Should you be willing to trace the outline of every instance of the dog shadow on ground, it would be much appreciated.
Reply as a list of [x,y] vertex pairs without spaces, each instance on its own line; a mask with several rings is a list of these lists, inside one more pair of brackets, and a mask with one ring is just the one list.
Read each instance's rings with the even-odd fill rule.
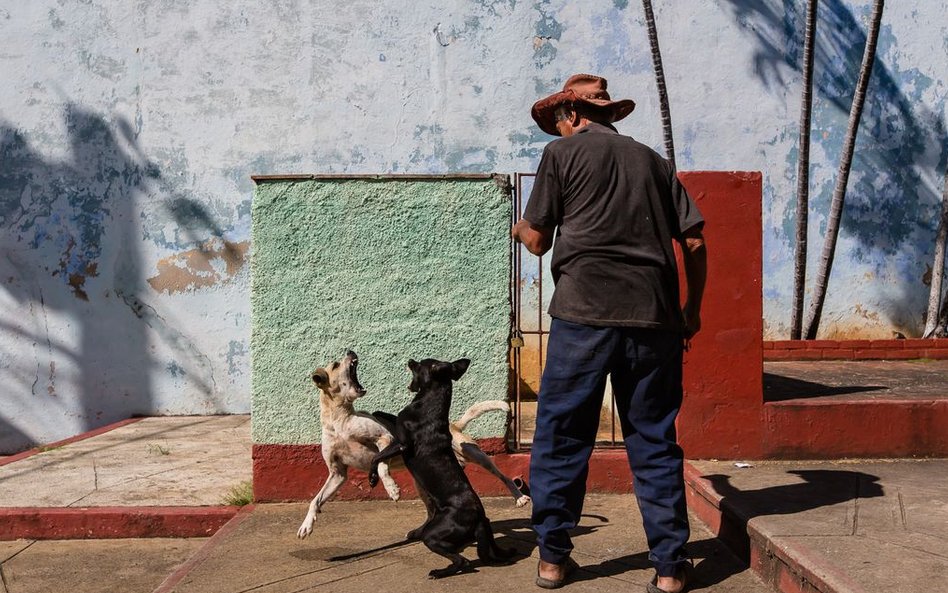
[[[531,526],[529,517],[505,520],[491,522],[497,544],[501,547],[516,550],[518,558],[525,558],[531,556],[536,547],[536,536]],[[610,525],[609,518],[600,515],[582,514],[580,524],[569,532],[571,537],[575,539],[594,533],[600,528]]]
[[[497,546],[516,552],[509,562],[512,564],[530,557],[536,547],[535,536],[528,518],[518,518],[491,522]],[[291,552],[294,557],[306,560],[327,560],[331,562],[342,562],[374,556],[391,550],[414,544],[423,545],[420,541],[412,541],[404,539],[366,550],[334,555],[326,559],[326,550],[302,550]],[[609,519],[599,515],[583,514],[582,518],[585,522],[571,531],[571,535],[575,538],[593,533],[601,527],[609,524]],[[470,568],[475,569],[485,564],[473,553],[473,546],[467,550],[472,555]],[[343,550],[334,548],[333,552],[343,552]]]

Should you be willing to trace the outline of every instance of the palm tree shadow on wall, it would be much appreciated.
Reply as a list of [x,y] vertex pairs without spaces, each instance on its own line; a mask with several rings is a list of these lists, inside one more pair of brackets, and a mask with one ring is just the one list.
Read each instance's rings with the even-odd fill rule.
[[[895,74],[880,54],[875,62],[856,146],[856,153],[842,218],[841,234],[855,239],[859,245],[852,256],[858,261],[879,264],[882,256],[891,261],[894,254],[908,253],[907,263],[899,266],[896,282],[901,294],[884,308],[891,325],[907,334],[920,332],[929,291],[924,278],[934,242],[941,199],[941,176],[948,158],[948,145],[944,113],[937,113],[906,93],[908,89],[921,89],[931,82],[912,68]],[[850,106],[866,41],[866,27],[841,0],[822,0],[818,12],[818,35],[815,43],[813,144],[822,144],[829,159],[827,163],[811,163],[811,181],[821,176],[826,180],[821,187],[811,186],[810,217],[820,225],[810,225],[811,242],[815,233],[822,237]],[[785,75],[788,69],[798,71],[802,68],[803,34],[806,4],[792,0],[724,0],[738,24],[749,31],[756,44],[754,74],[768,88],[780,89],[790,82]],[[830,280],[828,294],[839,293],[843,279]],[[784,221],[783,228],[793,229],[792,219]],[[796,217],[794,209],[788,209],[786,217]],[[787,166],[793,171],[797,162],[788,162]],[[879,43],[883,48],[887,42],[884,36]],[[812,274],[808,274],[808,286],[812,284]],[[785,240],[794,241],[791,231]]]
[[9,397],[0,414],[4,431],[0,438],[0,451],[11,452],[37,444],[25,434],[42,423],[50,433],[63,416],[77,418],[85,430],[155,410],[151,376],[155,363],[147,342],[148,307],[142,299],[141,230],[135,201],[160,174],[156,167],[141,157],[131,125],[120,117],[113,124],[95,113],[70,102],[64,110],[69,152],[63,160],[51,160],[34,150],[20,130],[0,120],[0,245],[5,253],[0,260],[0,289],[31,313],[28,319],[0,319],[5,359],[14,361],[6,369]]

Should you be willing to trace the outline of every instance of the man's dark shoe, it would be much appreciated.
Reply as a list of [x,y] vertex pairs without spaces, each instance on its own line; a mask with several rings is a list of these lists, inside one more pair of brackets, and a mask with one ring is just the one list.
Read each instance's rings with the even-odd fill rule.
[[671,592],[657,586],[658,575],[656,573],[651,582],[646,585],[646,593],[685,593],[689,590],[691,583],[691,572],[692,566],[690,563],[682,564],[675,577],[677,579],[682,582],[682,587]]
[[[556,589],[562,587],[567,581],[572,574],[578,568],[578,564],[571,558],[567,558],[563,563],[558,564],[546,563],[549,566],[557,567],[557,576],[550,578],[544,577],[540,575],[540,564],[538,563],[536,586],[546,589]],[[540,563],[545,563],[541,559]]]

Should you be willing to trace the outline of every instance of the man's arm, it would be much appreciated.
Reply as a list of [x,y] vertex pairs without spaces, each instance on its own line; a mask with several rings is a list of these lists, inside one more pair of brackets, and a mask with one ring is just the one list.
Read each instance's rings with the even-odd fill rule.
[[527,249],[531,253],[538,256],[545,254],[552,247],[554,236],[554,229],[549,227],[543,227],[535,225],[525,219],[521,219],[511,228],[511,237],[515,240],[522,243]]
[[701,326],[700,312],[707,275],[707,252],[703,235],[699,225],[686,231],[682,237],[682,249],[684,268],[687,286],[687,300],[683,310],[686,328],[686,338],[690,338],[700,330]]

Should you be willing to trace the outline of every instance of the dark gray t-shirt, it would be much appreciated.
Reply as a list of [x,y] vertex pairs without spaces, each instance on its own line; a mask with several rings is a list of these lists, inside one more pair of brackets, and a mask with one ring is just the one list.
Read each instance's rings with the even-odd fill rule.
[[682,331],[683,323],[679,302],[678,276],[672,241],[682,239],[682,233],[704,222],[702,215],[679,181],[671,164],[651,149],[629,137],[621,135],[611,126],[590,123],[574,135],[553,141],[545,148],[524,217],[536,226],[557,227],[551,265],[555,287],[549,311],[551,316],[573,322],[599,326],[639,327]]

